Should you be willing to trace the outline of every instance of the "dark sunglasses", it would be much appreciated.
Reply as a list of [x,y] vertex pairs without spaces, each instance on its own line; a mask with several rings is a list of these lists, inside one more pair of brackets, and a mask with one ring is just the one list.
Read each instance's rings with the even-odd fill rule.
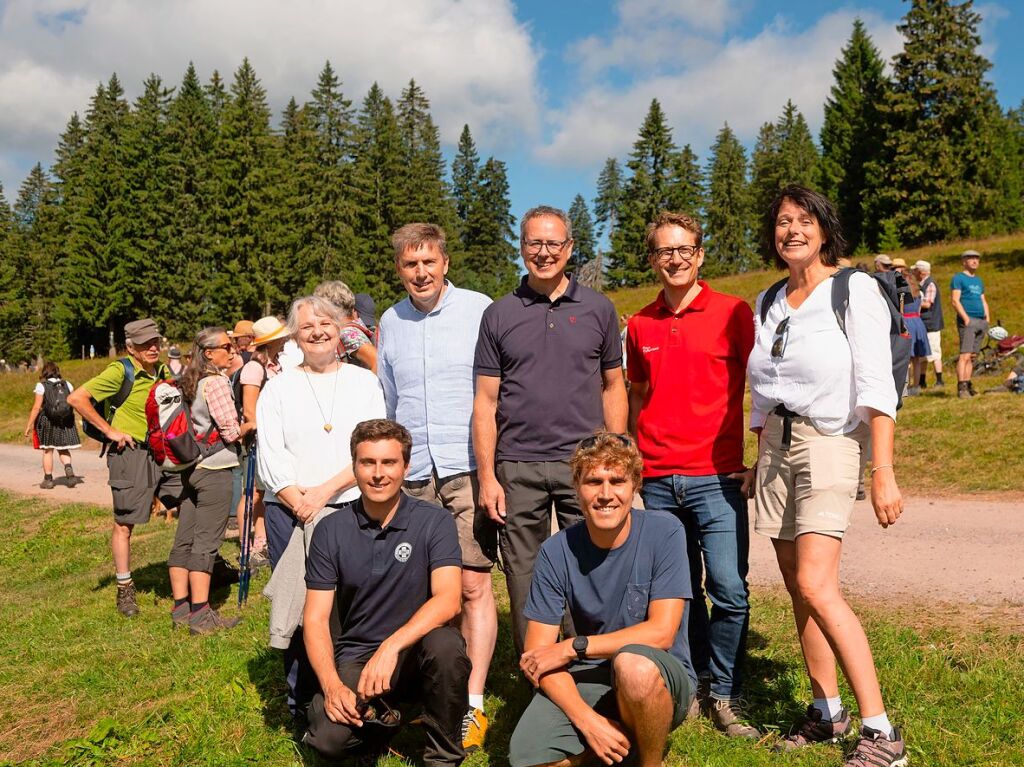
[[365,725],[376,725],[387,728],[397,728],[401,723],[401,715],[399,711],[391,708],[383,698],[377,698],[370,701],[361,701],[357,703],[356,709]]
[[231,342],[224,344],[220,345],[208,346],[202,347],[206,350],[216,350],[218,349],[230,352],[235,348]]
[[579,442],[578,449],[588,449],[597,445],[599,440],[608,437],[616,438],[623,446],[629,448],[632,444],[631,438],[624,434],[607,432],[603,434],[588,437]]
[[774,341],[771,350],[771,356],[777,359],[783,356],[788,340],[789,323],[790,317],[786,316],[777,326],[775,330]]

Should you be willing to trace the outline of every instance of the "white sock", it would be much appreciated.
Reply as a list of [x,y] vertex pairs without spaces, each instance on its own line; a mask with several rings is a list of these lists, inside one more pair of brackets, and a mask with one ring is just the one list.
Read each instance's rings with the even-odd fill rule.
[[469,693],[468,698],[469,706],[475,709],[484,710],[484,693],[476,694]]
[[883,712],[877,715],[866,717],[862,717],[862,727],[867,727],[880,732],[891,740],[894,736],[894,730],[888,718],[887,713]]
[[123,585],[128,583],[132,581],[132,575],[130,571],[126,573],[115,573],[116,579],[119,585]]
[[813,706],[822,713],[822,720],[836,722],[842,710],[841,696],[826,698],[815,698],[813,702]]

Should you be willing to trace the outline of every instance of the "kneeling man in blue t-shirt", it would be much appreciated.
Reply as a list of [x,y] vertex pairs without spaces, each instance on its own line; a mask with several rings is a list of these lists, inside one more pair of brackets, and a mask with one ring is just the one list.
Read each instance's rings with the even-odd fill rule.
[[[548,539],[540,549],[524,614],[529,621],[521,667],[528,679],[539,689],[515,728],[510,746],[511,767],[576,764],[590,754],[607,764],[622,762],[633,750],[641,767],[660,765],[669,732],[683,721],[697,684],[687,643],[686,602],[692,597],[684,529],[674,515],[632,510],[632,500],[641,480],[642,460],[633,442],[624,435],[602,432],[581,442],[570,462],[584,520]],[[558,641],[559,629],[567,605],[579,636]]]
[[[314,530],[307,557],[303,640],[321,687],[308,709],[309,727],[302,740],[330,759],[352,752],[381,753],[401,722],[400,704],[422,703],[426,743],[422,762],[430,766],[458,765],[465,759],[460,728],[467,708],[468,682],[471,666],[460,631],[449,624],[461,611],[461,554],[455,522],[448,511],[401,493],[412,442],[408,430],[393,421],[381,419],[360,422],[351,435],[352,468],[362,497],[321,520]],[[331,631],[335,608],[341,631]]]

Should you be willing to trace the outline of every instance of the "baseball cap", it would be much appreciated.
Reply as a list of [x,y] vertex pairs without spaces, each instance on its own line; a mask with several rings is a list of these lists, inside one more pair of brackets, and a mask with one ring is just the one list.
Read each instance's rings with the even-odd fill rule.
[[875,257],[874,261],[877,265],[878,263],[889,266],[893,265],[893,261],[888,255],[884,254],[880,254]]
[[125,336],[126,340],[134,344],[140,344],[163,336],[155,321],[149,318],[145,318],[127,323],[124,328]]

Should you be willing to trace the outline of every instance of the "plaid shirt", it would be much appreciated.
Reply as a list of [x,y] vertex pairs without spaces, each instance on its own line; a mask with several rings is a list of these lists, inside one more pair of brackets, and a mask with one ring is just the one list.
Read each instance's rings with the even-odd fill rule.
[[238,440],[240,435],[239,422],[229,379],[224,376],[212,376],[206,382],[204,392],[207,405],[211,416],[218,428],[219,433],[223,441],[230,443]]

